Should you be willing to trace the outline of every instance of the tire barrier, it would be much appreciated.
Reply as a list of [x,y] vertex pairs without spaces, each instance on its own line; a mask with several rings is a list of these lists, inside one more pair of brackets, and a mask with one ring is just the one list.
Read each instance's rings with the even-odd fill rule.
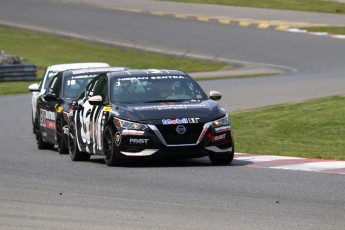
[[36,79],[37,66],[33,64],[14,64],[10,65],[0,65],[0,82],[3,81],[9,81],[28,80],[32,80]]

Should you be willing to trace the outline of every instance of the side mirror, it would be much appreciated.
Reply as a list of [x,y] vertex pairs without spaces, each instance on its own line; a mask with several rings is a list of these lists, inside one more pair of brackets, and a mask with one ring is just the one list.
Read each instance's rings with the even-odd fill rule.
[[222,96],[222,94],[220,92],[216,91],[210,91],[210,99],[216,101],[220,100]]
[[56,101],[58,97],[57,96],[55,93],[48,93],[43,96],[44,100],[49,101]]
[[93,96],[88,99],[89,103],[92,105],[102,105],[103,103],[102,96],[98,95],[94,96]]
[[39,84],[37,83],[36,83],[29,85],[28,88],[31,92],[38,92],[39,90]]

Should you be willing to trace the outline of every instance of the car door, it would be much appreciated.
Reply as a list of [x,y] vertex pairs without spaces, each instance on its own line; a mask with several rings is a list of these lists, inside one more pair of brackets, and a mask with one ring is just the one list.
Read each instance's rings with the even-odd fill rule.
[[101,145],[101,141],[102,119],[103,111],[105,107],[105,102],[108,101],[108,78],[104,76],[101,76],[94,89],[93,94],[95,96],[100,96],[102,97],[102,101],[103,103],[98,104],[93,106],[91,113],[91,124],[90,122],[91,130],[91,141],[93,150],[96,154],[97,149],[100,149]]
[[82,143],[85,147],[85,148],[88,153],[97,154],[97,140],[99,137],[99,130],[100,125],[97,124],[100,117],[101,111],[104,105],[90,105],[89,99],[94,96],[99,95],[103,98],[107,98],[107,78],[103,77],[96,77],[90,84],[87,91],[87,96],[83,103],[82,102],[79,106],[76,120]]
[[44,93],[41,97],[40,104],[39,108],[40,126],[42,133],[45,133],[45,137],[49,142],[54,143],[55,142],[56,126],[56,107],[61,91],[62,77],[58,77],[59,75],[53,78],[51,83],[45,94]]

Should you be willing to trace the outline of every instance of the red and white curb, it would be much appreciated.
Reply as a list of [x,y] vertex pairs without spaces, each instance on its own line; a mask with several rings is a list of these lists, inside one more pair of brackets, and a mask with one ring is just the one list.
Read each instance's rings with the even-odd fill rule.
[[345,39],[345,35],[332,34],[325,32],[311,32],[307,30],[304,30],[296,28],[292,28],[285,30],[285,31],[297,33],[303,33],[319,36],[324,36],[340,39]]
[[283,169],[288,170],[292,170],[307,171],[328,173],[339,174],[345,174],[345,161],[326,160],[316,159],[312,159],[292,157],[280,156],[266,155],[248,154],[240,153],[236,153],[234,159],[237,161],[242,161],[248,163],[247,167],[262,168]]

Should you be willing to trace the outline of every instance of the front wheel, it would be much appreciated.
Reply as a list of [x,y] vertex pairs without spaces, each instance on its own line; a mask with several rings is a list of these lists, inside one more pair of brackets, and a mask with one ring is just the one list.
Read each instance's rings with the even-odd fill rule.
[[[114,139],[115,137],[114,132],[110,126],[106,126],[104,131],[103,142],[103,149],[105,157],[105,161],[106,165],[111,166],[122,164],[119,158],[120,152],[118,148],[119,147],[115,145],[115,141]],[[117,138],[122,138],[119,136],[117,136]],[[118,143],[120,144],[120,140]]]
[[89,154],[80,151],[77,145],[77,136],[76,127],[74,123],[75,122],[70,122],[68,130],[68,150],[70,157],[72,161],[85,161],[89,160],[91,156]]
[[229,152],[221,153],[210,153],[209,156],[211,162],[215,165],[225,165],[229,164],[233,161],[234,155],[234,148],[231,148],[233,149]]

